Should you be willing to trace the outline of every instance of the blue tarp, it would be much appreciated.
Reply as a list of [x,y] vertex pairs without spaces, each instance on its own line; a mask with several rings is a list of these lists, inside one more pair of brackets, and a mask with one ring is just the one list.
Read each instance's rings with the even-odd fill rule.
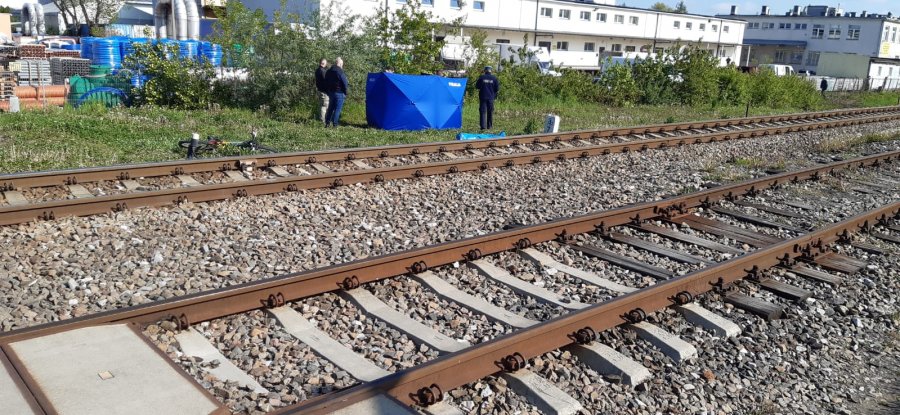
[[467,80],[463,78],[448,78],[431,75],[405,75],[389,73],[369,73],[366,88],[366,110],[367,122],[371,126],[387,130],[459,129],[462,125],[463,98]]
[[505,131],[502,131],[498,134],[491,134],[469,133],[458,133],[456,137],[457,140],[469,140],[484,139],[499,138],[506,137]]

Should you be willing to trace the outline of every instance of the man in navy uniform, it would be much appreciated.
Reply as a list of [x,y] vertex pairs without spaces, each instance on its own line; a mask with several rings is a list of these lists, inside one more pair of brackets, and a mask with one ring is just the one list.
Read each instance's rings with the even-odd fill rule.
[[480,126],[481,130],[492,129],[492,120],[494,108],[494,102],[499,91],[499,80],[492,73],[492,67],[486,66],[483,73],[476,82],[476,87],[479,91],[480,106],[479,110],[480,114]]

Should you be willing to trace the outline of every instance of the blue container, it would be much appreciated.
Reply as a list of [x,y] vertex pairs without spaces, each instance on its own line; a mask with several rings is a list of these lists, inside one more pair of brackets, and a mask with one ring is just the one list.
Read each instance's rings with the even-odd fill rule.
[[92,63],[96,65],[104,65],[114,69],[120,67],[122,58],[119,44],[120,40],[113,38],[100,38],[91,42],[91,49]]
[[196,59],[199,53],[199,42],[191,40],[178,41],[179,47],[179,57],[183,59]]
[[200,47],[200,55],[201,59],[205,59],[209,61],[213,66],[221,66],[223,54],[221,45],[216,44],[208,42],[201,42]]
[[82,58],[88,59],[92,59],[92,44],[95,38],[89,37],[82,37],[81,40],[81,54]]

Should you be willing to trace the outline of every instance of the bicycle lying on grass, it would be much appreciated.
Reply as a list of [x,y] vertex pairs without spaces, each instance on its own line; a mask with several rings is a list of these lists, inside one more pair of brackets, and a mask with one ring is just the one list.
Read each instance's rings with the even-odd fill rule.
[[257,130],[251,133],[251,139],[246,141],[227,141],[218,137],[208,136],[206,141],[199,141],[199,134],[189,140],[184,140],[179,142],[179,147],[187,149],[187,158],[190,159],[205,155],[215,154],[220,155],[228,155],[252,153],[275,153],[277,150],[259,143]]

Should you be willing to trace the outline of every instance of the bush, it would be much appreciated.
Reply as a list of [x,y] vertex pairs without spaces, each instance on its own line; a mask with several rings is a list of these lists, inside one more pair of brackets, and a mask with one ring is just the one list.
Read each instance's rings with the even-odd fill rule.
[[214,75],[212,66],[207,62],[200,62],[193,59],[183,59],[179,57],[179,48],[177,44],[158,44],[134,44],[134,52],[126,57],[123,65],[124,73],[144,75],[149,79],[139,88],[135,88],[131,91],[135,104],[145,104],[184,109],[205,109],[211,101],[211,81]]

